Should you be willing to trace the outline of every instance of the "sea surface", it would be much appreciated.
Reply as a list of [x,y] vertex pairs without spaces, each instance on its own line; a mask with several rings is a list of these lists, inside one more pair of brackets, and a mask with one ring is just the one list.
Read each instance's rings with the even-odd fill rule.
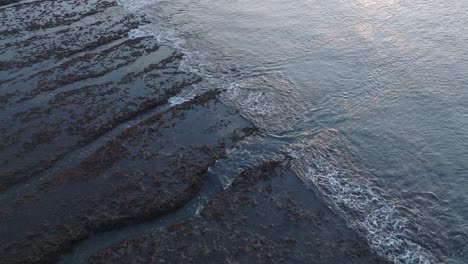
[[[244,143],[225,166],[233,170],[232,176],[245,165],[279,151],[285,152],[293,159],[291,166],[304,182],[366,239],[377,253],[398,263],[468,263],[468,2],[435,0],[333,0],[325,1],[303,0],[119,0],[120,4],[129,12],[145,15],[150,23],[130,32],[129,39],[152,35],[162,43],[183,52],[185,58],[179,70],[198,73],[205,80],[170,101],[177,104],[205,89],[223,89],[222,99],[262,129],[262,135]],[[225,169],[221,179],[227,187],[233,180]],[[322,139],[323,147],[310,142],[317,134]]]

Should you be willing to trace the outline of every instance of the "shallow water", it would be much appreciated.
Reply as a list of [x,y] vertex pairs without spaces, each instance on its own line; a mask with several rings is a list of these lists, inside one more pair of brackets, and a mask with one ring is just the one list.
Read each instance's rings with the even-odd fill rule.
[[[206,79],[201,88],[226,88],[223,98],[265,131],[265,137],[254,144],[256,149],[275,149],[282,143],[296,161],[292,163],[297,173],[315,188],[333,208],[341,213],[348,223],[362,233],[377,252],[399,263],[465,263],[468,258],[468,108],[468,1],[449,2],[440,0],[334,0],[328,1],[286,0],[198,0],[150,1],[120,0],[121,4],[130,12],[143,13],[151,20],[150,24],[133,31],[130,37],[153,35],[163,43],[181,50],[186,55],[181,70],[197,72]],[[345,153],[335,157],[331,147],[318,148],[310,145],[309,135],[317,133],[338,139]],[[359,170],[351,169],[344,165],[343,156],[351,156]]]

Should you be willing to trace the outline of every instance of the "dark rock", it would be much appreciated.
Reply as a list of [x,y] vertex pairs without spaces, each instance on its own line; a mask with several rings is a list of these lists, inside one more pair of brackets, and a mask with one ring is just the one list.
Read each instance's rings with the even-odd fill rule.
[[[76,167],[64,170],[22,190],[15,200],[0,200],[2,215],[0,223],[0,256],[9,263],[39,263],[53,261],[76,241],[82,240],[94,233],[112,229],[153,218],[177,209],[190,200],[199,190],[205,178],[207,169],[233,144],[230,131],[245,128],[249,124],[216,100],[217,93],[212,91],[160,114],[155,115],[128,129],[96,152],[90,155]],[[223,126],[223,129],[211,134],[211,128]]]
[[88,259],[87,263],[388,263],[373,254],[366,243],[350,229],[346,227],[345,223],[325,206],[311,191],[306,189],[300,181],[291,171],[283,169],[282,162],[273,161],[255,166],[241,173],[227,190],[219,195],[204,208],[200,215],[186,221],[150,231],[142,237],[122,242],[100,251]]

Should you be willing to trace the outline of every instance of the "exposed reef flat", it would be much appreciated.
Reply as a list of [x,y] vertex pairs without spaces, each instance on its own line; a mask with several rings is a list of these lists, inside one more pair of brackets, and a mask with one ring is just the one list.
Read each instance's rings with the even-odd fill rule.
[[[178,211],[197,196],[207,180],[210,168],[240,142],[260,132],[254,125],[219,100],[219,90],[208,90],[178,105],[171,105],[168,100],[203,80],[200,76],[178,70],[184,54],[159,44],[152,37],[128,38],[129,31],[148,22],[145,18],[127,13],[113,1],[11,1],[0,1],[0,120],[0,263],[55,263],[79,244],[107,231],[122,230],[123,237],[114,245],[97,248],[83,259],[91,263],[148,263],[189,261],[200,263],[211,262],[346,263],[383,263],[370,252],[367,245],[288,170],[285,161],[272,161],[258,164],[240,173],[230,188],[217,194],[199,215],[192,215],[188,220],[172,222],[161,228],[148,228],[143,235],[126,237],[126,228],[157,219]],[[323,243],[325,237],[335,243]]]
[[205,178],[208,169],[233,143],[233,132],[238,130],[236,139],[249,124],[216,100],[216,92],[209,92],[190,101],[149,118],[128,129],[92,154],[88,156],[75,167],[68,168],[25,187],[11,199],[11,197],[0,200],[2,211],[2,224],[0,228],[2,244],[0,251],[2,257],[10,263],[54,262],[62,251],[69,249],[72,243],[86,238],[94,233],[111,229],[152,218],[175,210],[190,200],[199,190]]
[[137,239],[126,241],[101,251],[88,259],[87,263],[387,263],[373,255],[365,243],[343,224],[343,220],[338,218],[311,192],[302,183],[291,171],[284,169],[285,163],[274,161],[257,165],[240,173],[229,189],[215,197],[200,214],[189,220],[151,231]]

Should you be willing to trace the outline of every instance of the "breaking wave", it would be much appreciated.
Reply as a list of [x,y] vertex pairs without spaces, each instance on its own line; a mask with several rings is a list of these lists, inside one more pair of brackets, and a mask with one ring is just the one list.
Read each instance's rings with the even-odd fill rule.
[[430,251],[422,247],[417,243],[417,236],[412,233],[414,227],[410,227],[409,222],[399,211],[396,205],[391,202],[391,198],[372,181],[372,176],[355,168],[345,155],[332,147],[333,143],[338,140],[336,131],[328,129],[320,132],[314,139],[291,145],[288,150],[290,156],[294,159],[292,163],[293,170],[307,183],[312,185],[333,208],[345,217],[349,224],[367,238],[368,242],[373,249],[381,255],[397,264],[416,263],[425,264],[438,263]]

